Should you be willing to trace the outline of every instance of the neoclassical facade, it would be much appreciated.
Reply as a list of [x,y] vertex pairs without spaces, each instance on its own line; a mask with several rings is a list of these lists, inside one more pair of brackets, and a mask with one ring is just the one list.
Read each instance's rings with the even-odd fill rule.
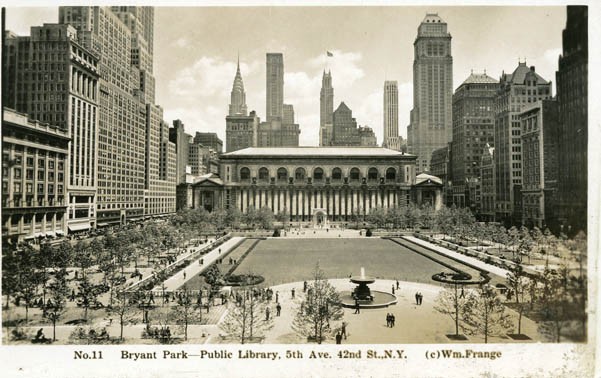
[[[251,207],[257,208],[268,207],[275,213],[288,212],[291,222],[339,222],[350,221],[352,214],[368,214],[373,207],[387,208],[406,205],[413,201],[429,198],[434,206],[441,203],[438,199],[441,186],[424,188],[416,186],[415,165],[416,156],[378,147],[298,147],[294,148],[249,148],[221,155],[220,180],[199,180],[179,189],[182,200],[179,206],[196,207],[201,202],[205,208],[230,207],[234,206],[245,212]],[[214,201],[200,202],[200,198],[212,198]],[[198,200],[186,202],[185,197]],[[423,190],[427,190],[429,195],[421,195]]]

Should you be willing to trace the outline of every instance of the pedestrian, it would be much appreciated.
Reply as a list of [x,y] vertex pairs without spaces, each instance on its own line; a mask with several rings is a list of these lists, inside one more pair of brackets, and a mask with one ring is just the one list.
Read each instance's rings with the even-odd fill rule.
[[269,320],[270,312],[270,311],[269,307],[266,307],[265,313],[266,317],[265,321],[266,319],[266,321]]
[[395,292],[395,287],[396,286],[392,285],[392,293],[394,296]]
[[292,299],[296,298],[295,297],[295,290],[293,287],[291,291]]
[[306,280],[303,282],[303,292],[306,292],[307,290],[307,288],[308,284]]
[[355,300],[355,310],[354,314],[360,314],[360,308],[358,300]]
[[220,255],[221,253],[221,249],[220,247],[218,251],[219,253]]
[[155,302],[154,300],[154,296],[152,292],[151,291],[149,299],[149,303],[153,303],[154,304]]
[[340,332],[338,332],[335,337],[336,341],[336,344],[341,344],[342,338],[342,336]]
[[422,292],[418,293],[418,304],[421,305],[422,305],[423,295],[420,293]]
[[203,260],[202,257],[199,261],[199,265],[203,265]]
[[389,313],[387,313],[386,318],[386,325],[387,327],[391,327],[391,314]]
[[397,279],[396,281],[396,288],[397,290],[400,289],[399,281]]
[[276,303],[279,303],[279,292],[276,292]]
[[394,327],[395,325],[395,318],[394,314],[391,313],[390,317],[390,321],[391,327]]
[[279,317],[281,313],[281,304],[278,303],[276,307],[276,316],[278,316]]
[[416,304],[419,305],[419,292],[416,292],[415,295]]
[[341,333],[345,340],[347,339],[347,334],[346,329],[347,323],[343,321],[341,327]]
[[73,302],[75,298],[75,293],[74,289],[72,289],[70,299],[71,302]]
[[186,277],[186,272],[184,269],[183,274],[183,278],[185,281]]

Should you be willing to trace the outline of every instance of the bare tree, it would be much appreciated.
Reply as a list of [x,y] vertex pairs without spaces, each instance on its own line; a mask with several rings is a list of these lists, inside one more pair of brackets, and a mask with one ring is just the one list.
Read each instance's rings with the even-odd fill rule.
[[460,324],[461,315],[465,310],[467,299],[463,287],[461,288],[461,292],[458,291],[458,285],[452,285],[454,288],[447,287],[440,292],[437,298],[434,306],[435,310],[450,317],[455,322],[455,336],[459,337],[459,328],[463,328]]
[[219,326],[226,334],[239,340],[241,344],[263,336],[264,332],[273,327],[273,319],[270,315],[269,319],[265,315],[268,303],[261,299],[261,296],[249,290],[245,290],[241,295],[241,300],[237,302],[230,302],[225,318]]
[[116,316],[118,319],[120,327],[120,340],[123,340],[123,330],[125,325],[131,323],[135,324],[136,317],[138,312],[138,308],[128,303],[127,294],[124,290],[116,293],[114,296],[113,304],[108,309],[108,311],[111,316]]
[[522,266],[518,264],[513,264],[515,265],[510,266],[511,271],[507,275],[506,281],[511,291],[515,296],[515,303],[516,309],[518,313],[517,332],[518,335],[521,335],[521,323],[526,304],[525,301],[525,294],[528,290],[529,285],[531,284],[529,279],[525,276]]
[[497,292],[491,285],[484,285],[478,293],[471,291],[468,296],[465,308],[464,322],[466,331],[471,334],[484,334],[484,343],[487,343],[489,337],[503,335],[511,329],[511,324],[510,317]]
[[331,332],[336,328],[331,324],[343,318],[344,313],[340,304],[340,299],[337,291],[324,277],[324,273],[319,267],[319,263],[317,263],[314,270],[313,277],[313,281],[308,285],[307,296],[303,299],[299,309],[293,321],[293,329],[299,334],[315,341],[320,344],[326,337],[327,333]]

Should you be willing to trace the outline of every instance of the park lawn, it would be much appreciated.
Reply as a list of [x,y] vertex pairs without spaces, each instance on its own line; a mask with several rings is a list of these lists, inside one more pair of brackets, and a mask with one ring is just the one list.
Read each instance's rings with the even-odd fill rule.
[[379,238],[327,239],[268,239],[260,242],[253,251],[246,257],[235,271],[235,274],[253,273],[264,276],[265,282],[268,286],[297,281],[310,280],[317,261],[327,278],[342,278],[356,275],[360,275],[360,270],[363,266],[367,276],[384,279],[394,279],[417,282],[430,283],[432,274],[444,270],[443,266],[396,244],[391,241]]

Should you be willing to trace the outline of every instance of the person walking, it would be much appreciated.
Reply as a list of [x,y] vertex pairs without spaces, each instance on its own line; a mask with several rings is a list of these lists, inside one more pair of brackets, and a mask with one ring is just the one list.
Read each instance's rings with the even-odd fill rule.
[[276,303],[279,303],[279,292],[276,292],[275,299],[276,297]]
[[335,338],[336,342],[336,344],[341,344],[342,339],[342,335],[341,335],[340,331],[336,334]]
[[265,313],[266,317],[265,321],[266,319],[266,321],[269,320],[270,315],[270,311],[269,307],[266,307]]
[[184,269],[183,274],[183,278],[185,281],[186,277],[186,272]]
[[347,338],[347,333],[346,331],[347,323],[343,321],[341,327],[341,335],[343,336],[346,341]]
[[279,317],[281,313],[281,304],[278,303],[276,307],[276,316],[278,316]]
[[293,287],[291,291],[292,299],[296,298],[295,297],[295,290]]
[[386,318],[386,326],[388,327],[392,326],[390,325],[391,323],[391,314],[389,313],[387,313]]
[[358,300],[355,300],[355,310],[354,314],[360,314],[360,308]]
[[400,285],[398,280],[396,280],[396,289],[399,290],[400,289]]
[[419,305],[419,292],[416,292],[415,295],[416,304]]
[[394,296],[395,293],[395,287],[393,283],[392,288],[392,290],[391,291]]
[[391,313],[390,316],[390,324],[391,324],[390,326],[391,328],[395,326],[395,318],[394,314]]

